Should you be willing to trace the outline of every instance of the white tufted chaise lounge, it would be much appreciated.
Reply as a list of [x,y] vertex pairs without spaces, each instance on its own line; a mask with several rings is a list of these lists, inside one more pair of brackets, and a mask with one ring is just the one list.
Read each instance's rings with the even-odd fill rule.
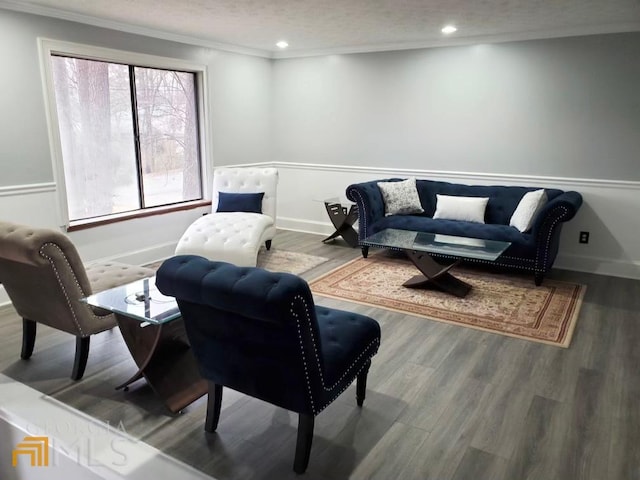
[[[212,195],[212,213],[199,218],[189,226],[179,241],[175,251],[176,255],[194,254],[202,256],[210,260],[229,262],[239,266],[256,266],[258,250],[264,241],[268,250],[276,231],[275,221],[276,215],[276,194],[278,178],[278,171],[274,168],[218,168],[214,173]],[[243,212],[217,212],[219,192],[238,193],[253,193],[264,192],[262,203],[262,214]]]

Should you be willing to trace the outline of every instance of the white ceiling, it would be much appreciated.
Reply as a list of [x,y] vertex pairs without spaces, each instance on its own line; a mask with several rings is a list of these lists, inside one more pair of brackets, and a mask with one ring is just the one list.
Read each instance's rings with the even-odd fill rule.
[[[327,53],[400,49],[444,45],[631,31],[640,31],[640,0],[160,0],[0,0],[0,7],[37,13],[98,25],[261,55],[277,57]],[[439,30],[449,22],[458,26],[459,31],[447,38]],[[284,38],[291,46],[285,51],[280,51],[274,44]]]

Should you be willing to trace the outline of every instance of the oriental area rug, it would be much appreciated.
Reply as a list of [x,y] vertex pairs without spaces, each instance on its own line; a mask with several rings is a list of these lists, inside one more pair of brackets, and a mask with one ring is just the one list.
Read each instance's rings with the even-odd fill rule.
[[272,249],[268,251],[260,249],[257,259],[257,267],[272,271],[283,272],[299,275],[327,261],[327,258],[296,252],[282,250]]
[[382,308],[434,320],[561,347],[568,348],[587,286],[547,278],[539,288],[535,286],[532,275],[523,275],[500,272],[496,273],[455,267],[452,271],[453,275],[472,285],[472,289],[464,299],[433,289],[412,289],[401,286],[404,282],[419,272],[409,260],[380,253],[351,261],[309,283],[313,293],[320,295]]
[[[261,248],[258,254],[257,261],[257,266],[271,271],[284,272],[299,275],[327,261],[327,258],[296,252],[274,249],[268,251],[263,248]],[[159,261],[146,265],[147,267],[156,269],[160,267],[163,261]]]

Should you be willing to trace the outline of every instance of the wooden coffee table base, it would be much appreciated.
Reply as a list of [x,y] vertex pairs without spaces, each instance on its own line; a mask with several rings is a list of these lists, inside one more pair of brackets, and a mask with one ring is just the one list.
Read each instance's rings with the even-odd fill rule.
[[449,270],[460,263],[460,259],[447,266],[439,265],[430,255],[424,252],[418,252],[411,250],[405,250],[408,257],[423,275],[416,275],[402,285],[408,288],[435,288],[462,298],[466,296],[471,289],[471,285],[457,278],[449,273]]
[[208,387],[207,382],[200,377],[196,362],[187,339],[182,317],[161,325],[143,324],[138,320],[119,314],[115,314],[118,324],[126,344],[139,370],[115,389],[126,389],[132,383],[144,377],[149,385],[163,402],[170,412],[177,413],[194,401],[207,393]]

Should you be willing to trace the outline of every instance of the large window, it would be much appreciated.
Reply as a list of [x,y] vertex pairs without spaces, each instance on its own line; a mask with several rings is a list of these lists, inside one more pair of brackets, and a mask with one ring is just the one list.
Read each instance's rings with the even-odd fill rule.
[[200,161],[197,74],[193,72],[154,68],[51,53],[51,67],[64,175],[68,221],[74,222],[161,206],[178,204],[203,198]]

